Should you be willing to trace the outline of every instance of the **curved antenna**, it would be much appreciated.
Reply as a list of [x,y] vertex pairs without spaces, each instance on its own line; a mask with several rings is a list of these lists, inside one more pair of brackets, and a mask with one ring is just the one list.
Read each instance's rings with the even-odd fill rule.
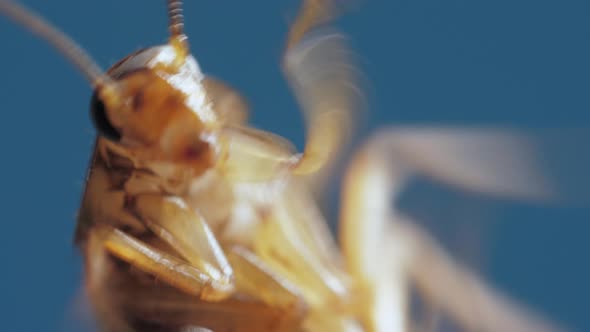
[[189,51],[188,39],[184,32],[184,20],[182,6],[182,0],[167,0],[168,10],[169,23],[170,39],[170,44],[176,49],[178,57],[175,65],[179,65],[183,63],[186,56],[188,55]]
[[114,83],[87,53],[70,38],[31,10],[19,4],[5,0],[0,0],[0,12],[18,24],[26,28],[36,35],[50,44],[60,53],[72,63],[90,82],[94,88],[107,86],[108,85],[114,86]]

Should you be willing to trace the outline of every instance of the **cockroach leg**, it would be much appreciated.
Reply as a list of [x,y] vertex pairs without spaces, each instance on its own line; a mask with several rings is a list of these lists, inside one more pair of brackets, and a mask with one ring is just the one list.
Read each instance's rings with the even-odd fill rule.
[[[246,295],[259,300],[273,308],[283,310],[285,315],[302,318],[306,312],[306,305],[298,289],[286,279],[274,272],[257,256],[252,252],[243,247],[235,246],[227,250],[229,261],[235,269],[235,279],[236,285],[240,292]],[[264,284],[264,288],[259,286]]]
[[[237,246],[225,248],[229,261],[235,269],[235,283],[237,291],[224,300],[213,302],[199,300],[176,287],[171,287],[161,284],[157,287],[149,283],[141,283],[124,273],[119,274],[120,279],[111,295],[109,303],[117,303],[122,312],[127,313],[127,320],[141,320],[141,331],[153,331],[145,326],[176,327],[203,326],[218,332],[233,331],[251,331],[262,332],[285,331],[300,331],[300,324],[308,312],[305,303],[294,286],[272,271],[257,257],[247,249]],[[110,273],[110,278],[118,275]]]
[[[203,218],[197,213],[189,208],[180,198],[163,196],[159,194],[142,194],[134,197],[134,201],[129,207],[155,235],[166,243],[178,253],[186,262],[180,260],[176,266],[182,270],[174,268],[169,272],[164,272],[169,268],[165,266],[158,267],[152,272],[165,274],[170,273],[169,277],[162,276],[164,280],[169,280],[174,285],[178,284],[179,288],[196,295],[205,300],[216,301],[225,298],[234,291],[233,276],[233,271],[214,235]],[[195,285],[183,284],[181,274],[194,275],[197,279]],[[136,244],[131,241],[124,241],[128,247]],[[117,237],[123,239],[122,235]]]
[[110,226],[101,225],[95,227],[94,231],[99,233],[103,241],[103,245],[110,254],[140,270],[150,274],[182,291],[205,300],[220,300],[230,295],[232,290],[232,285],[223,280],[220,281],[210,277],[202,271],[181,259],[149,245],[132,236]]
[[[366,295],[365,304],[368,311],[364,318],[366,325],[377,330],[407,332],[409,304],[407,293],[410,285],[414,285],[424,298],[469,331],[513,331],[523,332],[560,330],[525,311],[487,286],[470,271],[453,260],[437,242],[415,223],[395,209],[394,200],[400,192],[409,176],[417,173],[426,174],[449,184],[480,192],[536,199],[544,193],[545,187],[538,187],[541,182],[533,181],[529,173],[532,169],[522,167],[528,157],[527,146],[516,137],[504,136],[504,146],[511,147],[504,158],[488,158],[495,153],[499,136],[458,130],[434,130],[424,129],[420,131],[382,131],[356,154],[345,178],[341,216],[340,238],[348,270],[358,281],[359,287]],[[462,172],[457,172],[457,163],[463,166]],[[499,181],[501,177],[515,180]],[[395,317],[394,312],[401,316]]]
[[[296,154],[289,143],[285,144],[283,139],[269,133],[255,130],[233,121],[231,116],[221,135],[221,141],[229,150],[219,167],[228,178],[235,180],[266,180],[287,173],[307,176],[313,192],[321,191],[340,154],[351,136],[353,111],[360,108],[362,96],[358,85],[359,73],[354,63],[352,53],[343,35],[333,29],[323,25],[335,17],[335,5],[329,0],[307,0],[304,4],[292,27],[283,60],[283,68],[292,89],[304,113],[307,130],[307,141],[302,155]],[[215,85],[205,83],[206,88],[214,91]]]
[[389,190],[391,185],[396,179],[389,165],[384,165],[381,159],[363,149],[355,157],[346,175],[344,182],[340,227],[340,240],[347,270],[357,280],[359,293],[363,295],[360,308],[363,324],[369,331],[381,331],[404,332],[408,331],[408,288],[409,282],[406,269],[407,257],[402,243],[388,243],[389,240],[382,235],[389,226],[390,212],[389,206],[391,194]]
[[361,96],[358,86],[358,71],[353,63],[352,54],[343,35],[331,28],[323,25],[336,17],[336,5],[331,0],[306,0],[291,28],[283,61],[283,68],[298,101],[302,107],[306,120],[307,140],[303,155],[294,169],[295,174],[313,174],[316,181],[325,177],[326,173],[316,171],[321,170],[329,171],[349,137],[351,132],[353,111],[359,109]]
[[295,22],[291,26],[287,42],[287,49],[299,43],[310,30],[332,19],[334,15],[334,0],[304,0],[298,16]]

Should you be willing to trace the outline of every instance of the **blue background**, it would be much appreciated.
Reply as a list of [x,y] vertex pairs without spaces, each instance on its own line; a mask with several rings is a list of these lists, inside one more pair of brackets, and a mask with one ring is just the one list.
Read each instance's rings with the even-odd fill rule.
[[[588,122],[590,79],[590,2],[581,0],[505,0],[483,1],[455,0],[357,0],[340,24],[350,36],[367,78],[368,114],[358,138],[385,124],[416,124],[493,125],[523,128],[586,126]],[[48,46],[7,21],[0,18],[1,63],[0,90],[0,140],[1,162],[0,314],[3,331],[63,331],[71,328],[81,283],[80,259],[72,243],[72,236],[94,133],[87,111],[91,91],[82,77]],[[589,305],[590,285],[588,226],[589,210],[582,204],[538,205],[475,197],[427,182],[418,184],[405,201],[409,210],[414,210],[452,250],[480,268],[490,282],[522,302],[577,331],[590,331]],[[186,4],[186,26],[194,52],[204,70],[233,84],[251,103],[254,124],[287,137],[301,147],[303,136],[302,120],[278,66],[288,22],[295,16],[298,1],[198,1]],[[167,35],[164,1],[119,0],[83,1],[52,1],[30,0],[25,2],[56,24],[86,48],[104,68],[136,49],[164,42]],[[589,181],[582,163],[587,153],[587,140],[579,139],[571,143],[546,147],[568,170],[562,180],[583,188]],[[461,231],[470,239],[479,235],[486,249],[474,255],[461,250]]]

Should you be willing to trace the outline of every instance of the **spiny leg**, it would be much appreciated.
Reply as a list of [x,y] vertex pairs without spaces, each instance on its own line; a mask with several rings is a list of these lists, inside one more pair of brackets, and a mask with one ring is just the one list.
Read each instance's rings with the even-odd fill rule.
[[[116,332],[132,332],[138,330],[134,309],[129,302],[141,301],[141,296],[148,293],[145,288],[167,289],[163,285],[170,285],[170,289],[195,301],[200,298],[206,300],[221,300],[217,293],[213,298],[211,289],[228,292],[226,285],[211,277],[179,258],[147,244],[119,230],[107,225],[97,225],[89,231],[85,249],[87,257],[86,286],[100,322],[106,330]],[[133,268],[152,275],[164,283],[156,288],[151,282],[146,285],[133,277],[132,269],[120,268],[107,253],[129,264]],[[140,326],[139,331],[145,330]]]
[[226,297],[234,290],[233,279],[233,271],[214,235],[203,218],[187,206],[182,199],[175,197],[167,197],[160,194],[143,194],[135,197],[129,207],[140,220],[157,236],[165,242],[190,264],[211,280],[201,291],[200,297],[206,300],[218,300]]
[[306,314],[306,307],[296,289],[279,276],[270,271],[268,267],[252,253],[242,247],[231,247],[226,249],[229,260],[235,271],[236,292],[230,297],[222,301],[214,302],[198,301],[193,297],[172,288],[147,286],[132,282],[122,289],[123,307],[132,312],[133,316],[149,324],[156,325],[167,331],[171,330],[176,331],[181,327],[196,326],[206,327],[218,332],[230,331],[275,332],[300,331],[299,327]]
[[[491,131],[435,129],[431,128],[400,129],[379,133],[356,155],[345,179],[341,216],[342,220],[340,237],[349,271],[358,280],[361,290],[367,292],[365,318],[366,324],[374,331],[408,331],[408,298],[406,293],[410,282],[416,285],[422,296],[441,309],[469,331],[553,331],[557,329],[537,319],[496,293],[463,267],[453,261],[435,241],[416,225],[391,207],[392,201],[399,194],[408,178],[414,174],[422,174],[465,189],[485,193],[536,199],[549,197],[550,191],[531,162],[530,146],[521,136]],[[402,314],[396,318],[392,309]]]
[[[178,287],[182,290],[206,300],[218,300],[226,297],[233,291],[232,270],[224,254],[207,224],[197,213],[189,208],[180,198],[163,196],[159,194],[140,194],[134,196],[125,192],[112,189],[116,183],[116,172],[111,178],[101,161],[95,161],[89,176],[80,215],[80,228],[77,232],[77,242],[84,243],[91,233],[95,237],[100,236],[107,251],[144,271],[154,275]],[[147,244],[129,234],[149,235],[148,228],[153,235],[145,239]],[[166,252],[149,245],[165,243]],[[127,229],[127,234],[119,229]]]
[[97,226],[92,232],[96,234],[102,241],[107,252],[123,261],[140,270],[156,277],[161,280],[186,293],[205,300],[220,300],[230,295],[233,290],[231,284],[227,284],[226,280],[217,280],[213,277],[208,275],[203,271],[177,257],[145,243],[134,237],[110,226],[102,226]]
[[150,321],[165,326],[181,326],[193,324],[202,324],[217,331],[291,331],[301,324],[306,308],[297,292],[287,286],[288,282],[273,274],[251,253],[244,249],[227,248],[227,258],[203,220],[191,210],[186,207],[181,199],[153,194],[143,194],[133,197],[126,208],[180,256],[172,255],[109,226],[95,226],[92,234],[99,234],[106,252],[155,277],[171,287],[136,286],[126,285],[117,295],[120,306],[140,319],[148,316]]

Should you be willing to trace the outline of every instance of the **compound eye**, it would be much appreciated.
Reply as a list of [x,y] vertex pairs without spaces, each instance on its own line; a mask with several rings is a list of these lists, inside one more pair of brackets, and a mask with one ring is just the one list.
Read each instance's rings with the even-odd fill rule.
[[121,137],[121,133],[112,125],[107,115],[104,103],[101,101],[96,92],[92,96],[90,108],[91,116],[94,125],[100,135],[108,139],[116,142],[120,141]]

